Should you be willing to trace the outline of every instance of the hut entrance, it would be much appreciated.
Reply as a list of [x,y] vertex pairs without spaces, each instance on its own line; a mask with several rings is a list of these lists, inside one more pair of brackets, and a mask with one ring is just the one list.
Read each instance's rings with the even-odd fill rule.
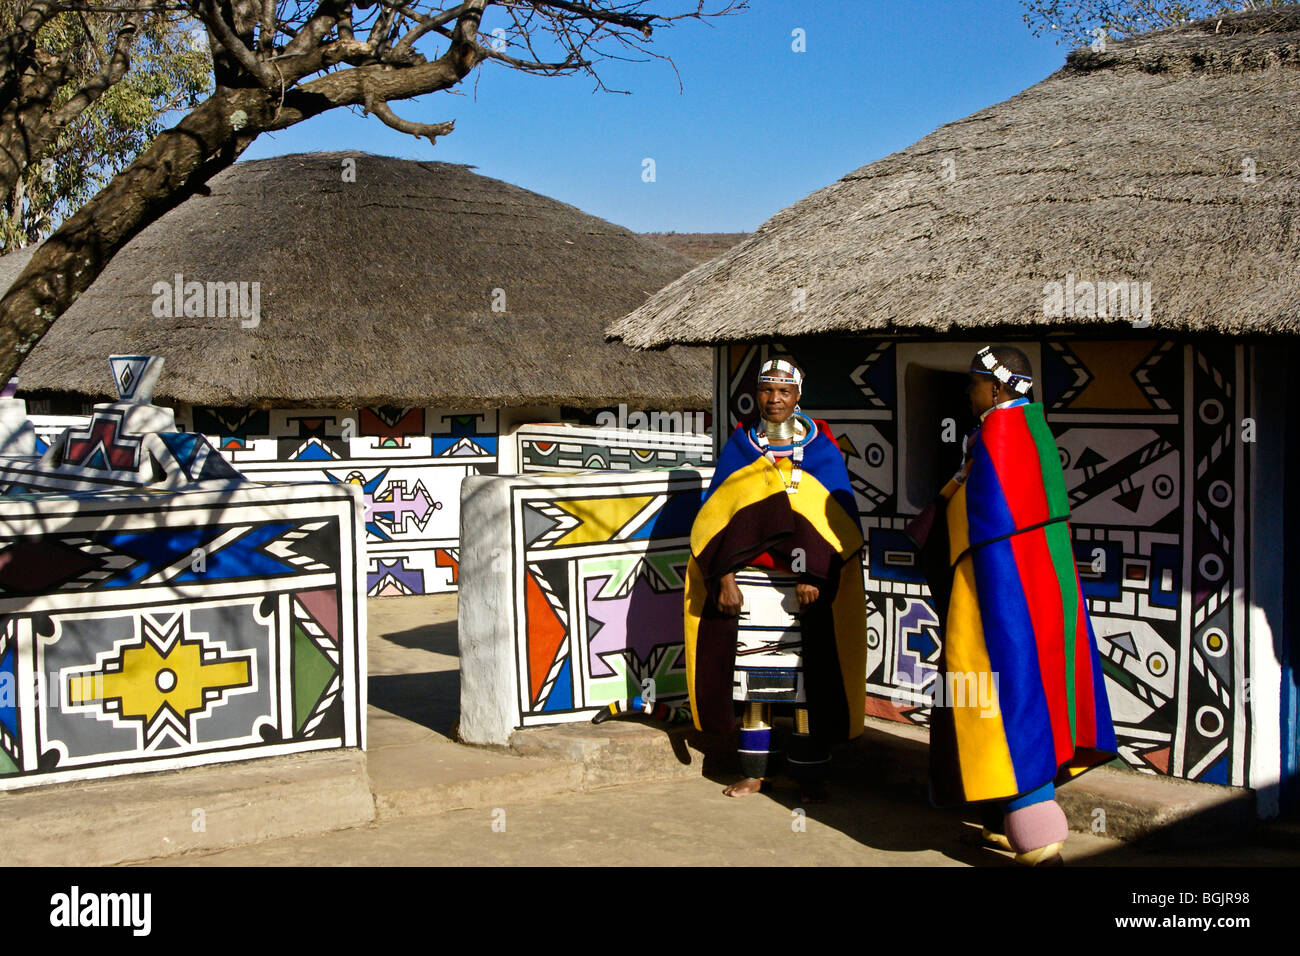
[[906,497],[918,511],[932,500],[961,465],[962,455],[961,442],[974,426],[967,393],[969,374],[912,363],[906,369],[904,385],[907,398],[902,440],[906,443],[907,468],[903,474]]
[[[971,358],[979,344],[1003,344],[997,341],[980,343],[968,341],[915,341],[899,343],[897,355],[898,381],[897,415],[900,431],[898,446],[899,510],[901,514],[917,514],[933,501],[938,492],[960,467],[962,438],[973,429],[976,423],[971,413],[967,390]],[[1041,368],[1041,354],[1037,343],[1019,342],[1034,368]]]

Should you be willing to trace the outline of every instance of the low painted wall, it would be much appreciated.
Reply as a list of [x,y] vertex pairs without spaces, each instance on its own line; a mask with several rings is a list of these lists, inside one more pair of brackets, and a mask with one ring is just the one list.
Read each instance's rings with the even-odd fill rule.
[[[621,423],[633,427],[581,426],[542,423],[521,426],[515,433],[520,473],[596,470],[630,471],[710,466],[713,462],[713,440],[706,432],[680,431],[686,423],[698,428],[701,413],[634,413],[642,424],[625,413]],[[616,412],[605,412],[617,423]]]
[[689,554],[689,531],[711,471],[682,469],[667,471],[480,477],[466,479],[461,488],[461,587],[459,610],[462,739],[476,744],[504,744],[518,727],[586,720],[609,702],[640,694],[645,680],[653,680],[658,699],[684,699],[686,692],[682,654],[684,573]]
[[243,481],[208,490],[200,483],[180,491],[110,491],[74,496],[54,494],[0,498],[0,789],[174,768],[339,747],[365,746],[365,620],[359,572],[365,547],[358,533],[356,491],[340,485],[261,485]]
[[[256,481],[320,481],[355,485],[364,498],[367,553],[365,576],[367,596],[384,597],[456,591],[459,579],[459,487],[466,477],[497,473],[499,468],[531,473],[586,469],[633,470],[706,465],[712,462],[712,440],[706,433],[682,429],[705,427],[705,413],[630,412],[623,408],[583,413],[594,420],[590,425],[524,424],[515,429],[504,423],[514,417],[491,410],[470,411],[433,408],[263,409],[181,407],[176,410],[177,428],[203,434],[238,471]],[[86,427],[88,416],[32,415],[39,455],[68,427]]]
[[458,577],[458,496],[460,482],[467,476],[497,472],[498,419],[497,412],[430,408],[245,409],[181,407],[176,415],[181,426],[205,435],[238,470],[257,481],[323,481],[356,486],[363,497],[367,559],[365,570],[366,594],[375,597],[455,591]]

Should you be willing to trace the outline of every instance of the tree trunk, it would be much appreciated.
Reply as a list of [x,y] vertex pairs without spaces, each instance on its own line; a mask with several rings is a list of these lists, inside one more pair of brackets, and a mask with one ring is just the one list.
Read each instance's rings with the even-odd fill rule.
[[199,190],[213,175],[232,164],[260,130],[269,125],[275,106],[261,88],[219,92],[161,136],[139,157],[44,242],[0,302],[0,381],[8,378],[50,326],[99,275],[108,261],[140,230]]

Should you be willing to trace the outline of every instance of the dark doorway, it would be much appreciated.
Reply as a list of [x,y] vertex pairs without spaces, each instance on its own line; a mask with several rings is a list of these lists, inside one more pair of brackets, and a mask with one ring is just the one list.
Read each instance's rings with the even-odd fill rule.
[[962,439],[975,427],[967,393],[969,374],[925,367],[914,363],[906,369],[904,385],[907,391],[906,420],[903,424],[903,433],[907,446],[906,498],[913,502],[929,502],[960,467],[962,459]]

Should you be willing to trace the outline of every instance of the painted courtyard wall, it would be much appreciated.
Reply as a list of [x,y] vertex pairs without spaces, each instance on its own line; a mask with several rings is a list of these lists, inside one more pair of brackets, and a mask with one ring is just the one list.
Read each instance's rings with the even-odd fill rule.
[[[321,481],[358,486],[365,502],[366,561],[365,586],[369,598],[456,591],[459,580],[459,486],[465,477],[505,472],[535,473],[598,469],[623,471],[707,465],[712,461],[712,441],[702,432],[704,412],[644,412],[619,408],[582,413],[593,422],[585,426],[535,423],[513,426],[510,416],[491,410],[478,412],[432,408],[239,409],[181,406],[176,410],[177,427],[203,434],[231,464],[252,479],[268,481]],[[85,426],[88,417],[33,415],[39,454],[69,425]]]
[[462,588],[459,603],[459,645],[461,684],[460,736],[473,744],[504,744],[516,728],[589,719],[607,704],[642,694],[650,680],[658,700],[682,700],[686,694],[683,648],[684,573],[689,556],[689,532],[711,470],[681,469],[651,472],[475,477],[462,483]]
[[176,431],[173,412],[147,400],[163,362],[146,356],[113,356],[110,360],[123,400],[96,406],[88,420],[37,437],[42,454],[0,456],[0,790],[331,748],[365,746],[365,630],[359,571],[364,562],[358,490],[345,484],[258,484],[239,474],[201,435]]
[[[129,493],[0,500],[0,789],[365,744],[365,622],[359,606],[352,496],[344,489],[249,485],[239,490]],[[194,548],[206,547],[203,570],[194,570]]]

